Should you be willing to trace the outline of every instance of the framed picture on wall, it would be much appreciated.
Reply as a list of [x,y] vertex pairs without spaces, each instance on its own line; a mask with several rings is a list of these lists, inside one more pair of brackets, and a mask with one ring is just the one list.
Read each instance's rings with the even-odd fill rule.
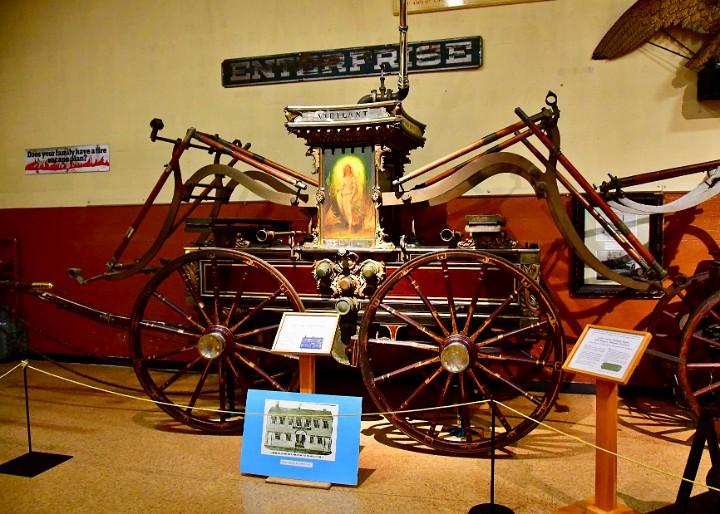
[[[602,262],[618,274],[632,276],[637,274],[639,266],[586,210],[582,207],[578,201],[573,199],[572,204],[572,213],[573,225],[589,250]],[[620,285],[597,272],[588,266],[573,252],[571,262],[570,290],[573,297],[614,297],[657,298],[660,294],[656,291],[640,291]],[[663,214],[632,214],[624,212],[615,211],[631,231],[660,263],[662,263],[663,237]],[[626,196],[636,202],[655,206],[663,204],[663,195],[658,193],[631,193]]]

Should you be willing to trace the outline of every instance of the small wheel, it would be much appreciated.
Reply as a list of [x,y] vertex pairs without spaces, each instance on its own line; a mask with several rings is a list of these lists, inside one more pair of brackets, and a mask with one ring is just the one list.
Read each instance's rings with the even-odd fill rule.
[[682,332],[679,355],[680,362],[678,366],[678,381],[687,403],[692,410],[698,415],[702,404],[717,401],[720,396],[720,289],[704,300],[697,308],[690,317]]
[[[490,450],[492,409],[496,419],[495,447],[504,447],[527,435],[537,424],[529,418],[542,421],[556,400],[562,381],[562,365],[565,355],[561,325],[548,295],[532,278],[505,259],[479,251],[448,250],[423,255],[405,264],[390,275],[369,301],[359,332],[359,359],[364,382],[376,405],[397,428],[412,439],[438,450],[454,453],[482,453]],[[500,400],[506,407],[481,400]]]
[[213,248],[189,252],[166,264],[147,283],[137,299],[132,312],[130,335],[130,351],[135,372],[144,390],[167,413],[175,419],[191,427],[214,433],[233,433],[243,429],[242,409],[248,388],[292,391],[298,383],[298,361],[296,357],[272,354],[271,349],[283,312],[304,310],[300,299],[291,284],[276,269],[254,256],[234,250]]

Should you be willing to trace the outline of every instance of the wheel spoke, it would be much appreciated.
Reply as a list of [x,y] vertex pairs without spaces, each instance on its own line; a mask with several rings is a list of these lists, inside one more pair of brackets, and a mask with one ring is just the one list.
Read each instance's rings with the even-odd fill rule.
[[212,255],[210,259],[210,264],[212,272],[213,280],[213,307],[214,319],[213,324],[218,324],[220,319],[220,284],[219,269],[217,260],[216,256]]
[[488,317],[484,322],[470,337],[471,341],[476,341],[480,334],[493,324],[498,317],[511,303],[517,299],[517,290],[516,290],[506,298]]
[[482,371],[496,379],[501,381],[513,389],[521,395],[530,401],[537,405],[540,405],[540,400],[518,385],[479,363],[474,364]]
[[712,348],[720,349],[720,342],[709,338],[705,336],[699,331],[692,334],[692,339],[697,342],[699,342]]
[[[462,332],[463,335],[467,335],[470,329],[470,325],[474,315],[476,307],[481,291],[484,286],[486,270],[486,267],[483,263],[478,270],[477,286],[476,287],[472,299],[469,304],[466,320]],[[475,340],[479,332],[470,339]]]
[[218,362],[218,373],[219,395],[220,404],[219,407],[219,418],[221,422],[225,421],[226,415],[225,411],[227,410],[227,391],[226,376],[223,364],[224,362],[221,358]]
[[389,313],[399,319],[403,321],[414,328],[422,332],[433,339],[440,345],[443,341],[445,339],[439,336],[408,316],[400,312],[388,305],[382,304],[380,306]]
[[189,370],[196,364],[203,359],[199,357],[193,361],[189,363],[169,377],[165,382],[157,386],[158,391],[163,392],[180,378],[186,375]]
[[256,336],[263,333],[275,331],[279,328],[279,324],[270,325],[256,328],[246,332],[233,334],[236,341],[240,339],[248,338]]
[[280,391],[284,391],[286,390],[283,386],[256,364],[243,356],[236,352],[234,353],[235,357],[241,362],[258,374],[268,383],[275,389]]
[[[199,312],[201,313],[206,324],[211,324],[211,321],[205,312],[204,303],[194,282],[189,271],[185,266],[180,266],[177,270],[178,275],[180,276],[185,287],[186,292],[191,295],[198,308]],[[201,330],[203,327],[199,324],[182,309],[171,302],[170,307],[181,315],[188,319],[191,323],[196,324]],[[160,293],[154,292],[155,296],[158,297]]]
[[191,415],[192,411],[196,404],[209,373],[212,361],[207,361],[207,362],[200,377],[190,400],[187,405],[186,414]]
[[720,381],[716,381],[709,385],[693,392],[694,398],[698,398],[706,394],[714,392],[720,388]]
[[[200,330],[204,332],[204,327],[193,318],[191,314],[188,313],[165,296],[157,291],[153,291],[152,295],[162,303],[181,316],[187,321],[194,326]],[[199,311],[203,312],[202,307]]]
[[440,318],[439,314],[437,310],[432,304],[426,295],[422,292],[418,283],[413,279],[412,274],[408,273],[405,278],[406,278],[422,301],[445,336],[449,335],[449,332],[442,322]]
[[376,338],[372,338],[368,339],[368,343],[376,344],[381,345],[414,348],[426,350],[434,352],[440,352],[439,346],[417,341],[410,341],[390,339]]
[[470,418],[468,402],[468,397],[465,386],[465,373],[459,374],[460,394],[460,403],[462,404],[459,409],[460,422],[466,442],[471,442],[472,438],[472,429],[470,423]]
[[532,324],[515,330],[509,331],[499,335],[476,344],[477,348],[482,348],[519,335],[536,330],[541,327],[547,324],[549,322],[547,320],[543,320]]
[[157,331],[187,338],[191,338],[195,340],[200,337],[201,332],[195,332],[190,330],[186,326],[175,324],[169,324],[162,321],[152,320],[144,320],[140,322],[141,327],[150,331]]
[[512,431],[512,426],[497,405],[495,401],[493,401],[493,395],[487,388],[478,378],[473,369],[469,369],[468,373],[482,395],[489,400],[490,408],[494,410],[496,419],[499,420],[504,429],[508,432]]
[[375,383],[383,382],[383,381],[401,376],[410,372],[429,365],[440,362],[439,356],[417,362],[412,364],[398,369],[394,371],[384,374],[374,378]]
[[430,426],[429,434],[432,438],[437,437],[438,434],[435,428],[439,423],[439,418],[442,411],[441,407],[445,406],[445,400],[447,396],[452,380],[454,374],[448,373],[446,378],[445,383],[438,397],[433,415]]
[[178,348],[174,348],[163,352],[150,355],[145,357],[145,361],[149,363],[153,362],[157,362],[163,359],[167,359],[169,357],[175,357],[183,354],[187,352],[196,350],[194,343],[193,345],[189,345]]
[[426,389],[430,384],[433,381],[443,372],[442,367],[438,367],[433,374],[429,377],[417,388],[407,397],[405,401],[398,406],[397,410],[400,411],[405,410],[418,395]]
[[228,311],[226,319],[223,323],[227,326],[231,325],[230,324],[230,320],[233,313],[237,308],[244,291],[244,289],[249,273],[252,268],[249,266],[243,266],[243,273],[240,278],[239,283],[235,286],[236,292],[234,296],[233,301]]
[[239,328],[242,325],[246,323],[256,315],[260,312],[283,292],[281,288],[279,288],[263,300],[255,307],[250,311],[238,322],[229,329],[233,332]]
[[458,333],[455,303],[452,285],[450,279],[450,274],[448,266],[447,259],[442,259],[441,262],[444,283],[447,295],[448,306],[452,325],[452,333]]

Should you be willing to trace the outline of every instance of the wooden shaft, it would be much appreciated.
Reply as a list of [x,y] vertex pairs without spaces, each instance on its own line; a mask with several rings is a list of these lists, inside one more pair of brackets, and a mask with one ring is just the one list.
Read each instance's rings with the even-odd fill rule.
[[[392,185],[399,185],[434,169],[481,147],[487,144],[491,143],[524,127],[525,122],[518,122],[501,129],[496,132],[489,134],[469,145],[436,160],[424,166],[393,181]],[[546,115],[545,111],[528,118],[534,122]]]
[[607,218],[611,222],[617,227],[619,231],[628,241],[637,252],[640,258],[637,263],[648,271],[652,266],[663,279],[667,274],[667,270],[661,267],[649,251],[628,228],[602,197],[581,174],[546,134],[521,111],[518,107],[515,112],[523,119],[528,127],[555,156],[590,199],[591,204],[597,206]]
[[421,185],[427,187],[453,174],[463,167],[480,158],[491,153],[496,153],[507,148],[528,137],[533,134],[528,130],[515,135],[511,138],[506,140],[491,148],[445,171],[429,179]]
[[170,173],[177,169],[177,165],[181,156],[188,147],[195,130],[194,128],[189,128],[184,139],[178,143],[173,152],[170,162],[166,165],[164,170],[142,207],[140,211],[126,232],[121,242],[108,263],[108,268],[112,269],[114,265],[120,258],[127,247],[135,232],[159,194],[170,175]]
[[621,178],[617,178],[612,181],[612,186],[625,187],[649,183],[683,176],[716,168],[720,165],[720,160],[716,160],[706,162],[665,169]]
[[[216,150],[224,153],[253,166],[260,170],[265,172],[282,181],[295,186],[299,186],[298,181],[318,187],[319,183],[312,179],[263,157],[231,143],[223,140],[216,136],[211,136],[205,133],[197,132],[194,137]],[[287,176],[292,177],[297,180],[292,180]]]
[[[581,205],[613,238],[634,261],[640,265],[643,263],[643,259],[625,237],[599,213],[597,209],[579,192],[574,187],[565,177],[557,172],[556,176],[561,185],[566,188],[572,197],[581,204]],[[526,147],[547,167],[548,161],[528,140],[522,140]]]

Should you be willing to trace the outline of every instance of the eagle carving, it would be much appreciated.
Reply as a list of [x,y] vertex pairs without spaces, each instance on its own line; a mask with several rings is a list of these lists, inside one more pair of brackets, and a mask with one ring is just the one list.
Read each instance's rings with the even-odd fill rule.
[[592,58],[598,60],[611,59],[622,56],[640,47],[661,30],[676,27],[707,35],[708,37],[704,44],[684,65],[688,68],[698,72],[711,59],[720,53],[720,0],[638,0],[619,18],[605,35],[595,49]]

